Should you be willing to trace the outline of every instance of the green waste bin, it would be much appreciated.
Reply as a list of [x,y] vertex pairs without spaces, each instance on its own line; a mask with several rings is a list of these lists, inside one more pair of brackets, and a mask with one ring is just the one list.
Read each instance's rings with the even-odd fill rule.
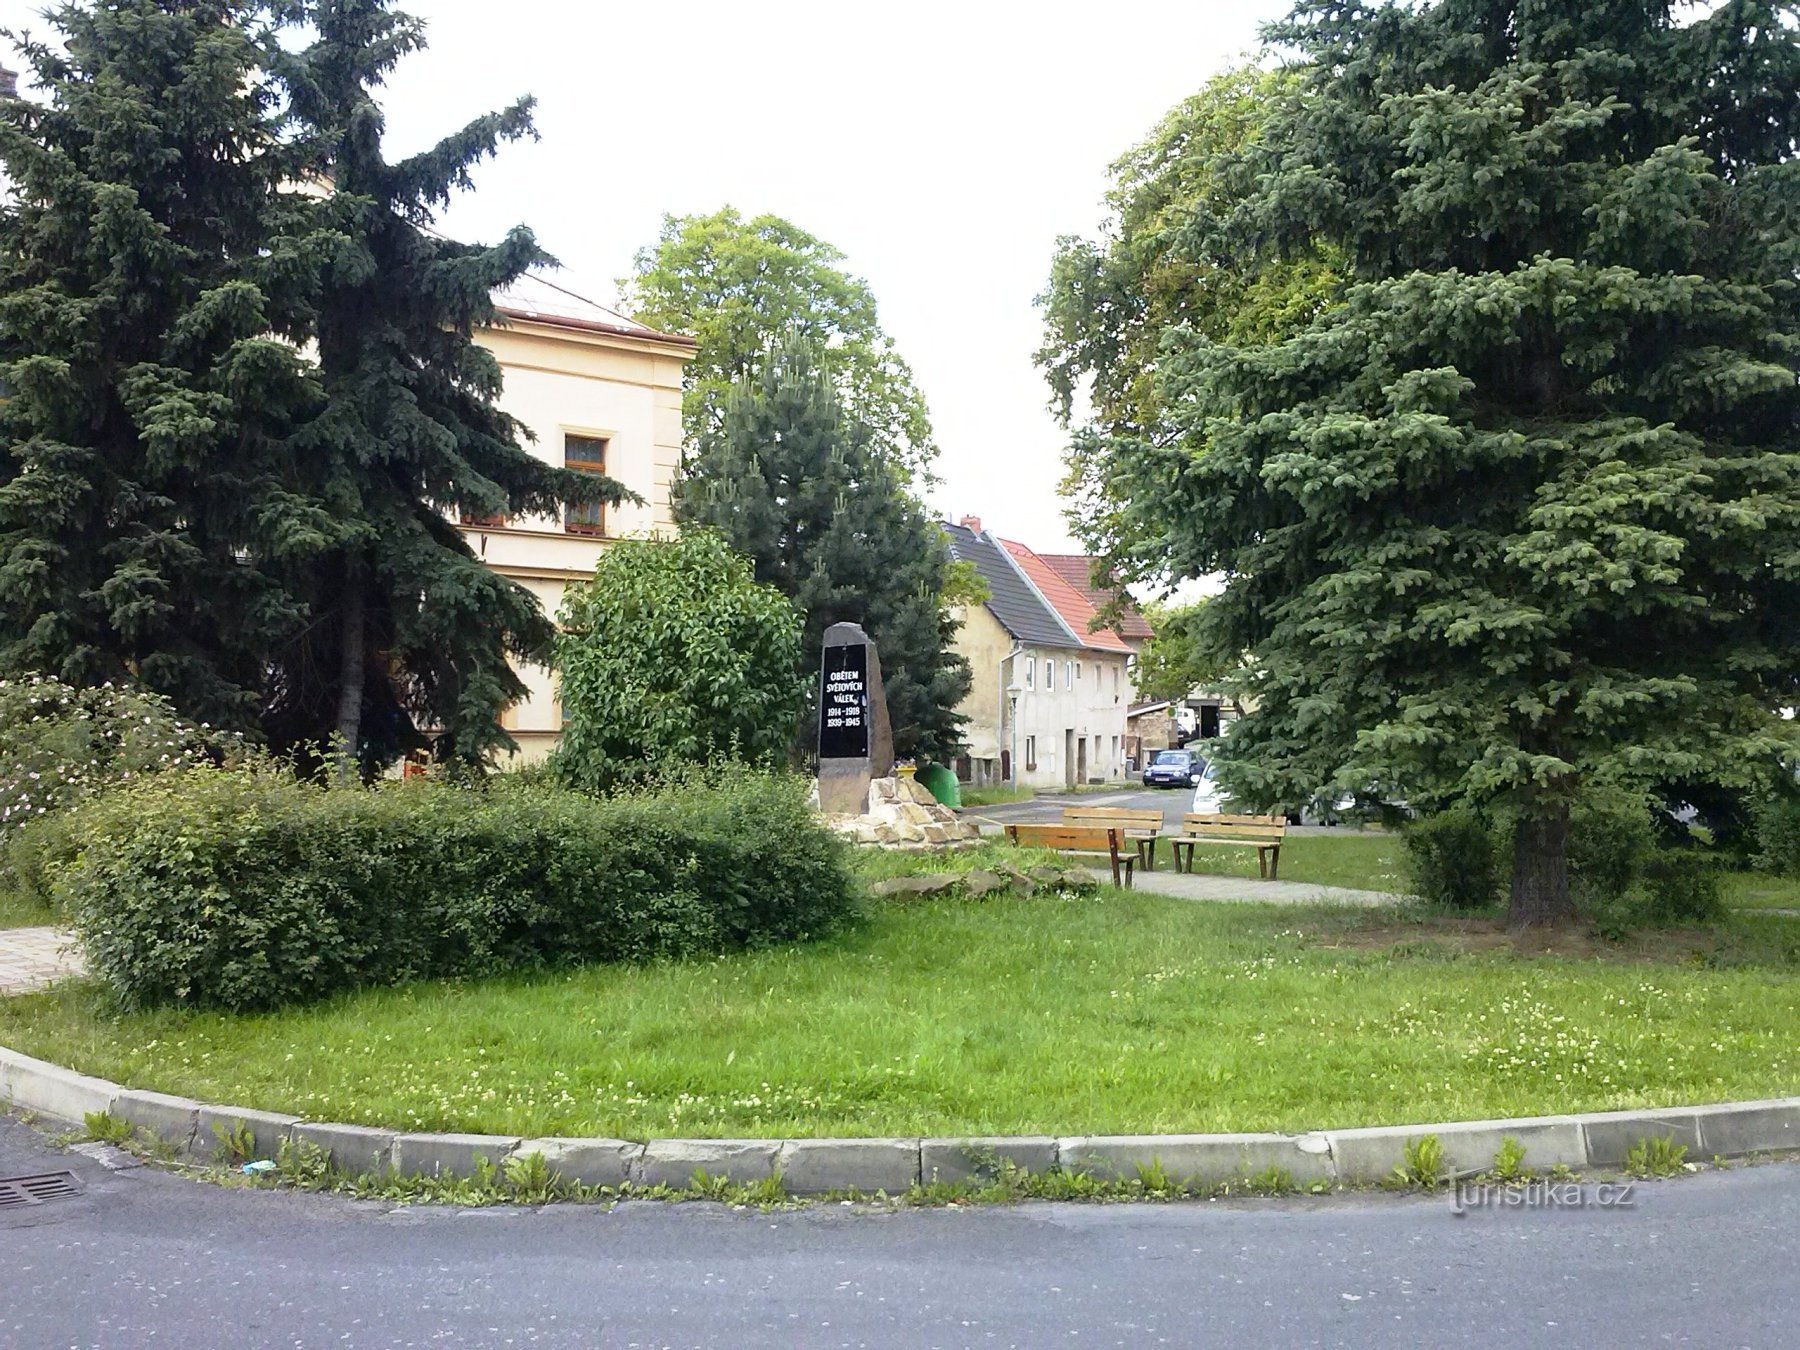
[[929,791],[937,802],[947,807],[956,808],[960,806],[959,784],[955,775],[948,767],[934,763],[916,775],[917,781]]

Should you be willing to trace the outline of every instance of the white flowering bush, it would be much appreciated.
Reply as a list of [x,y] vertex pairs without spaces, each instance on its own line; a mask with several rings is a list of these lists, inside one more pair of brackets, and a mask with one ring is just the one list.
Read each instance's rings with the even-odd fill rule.
[[49,677],[35,676],[17,680],[0,680],[0,840],[27,821],[65,809],[110,786],[147,774],[206,763],[236,742],[235,736],[181,720],[162,696],[124,686],[75,687]]
[[206,764],[241,743],[235,735],[181,720],[165,697],[125,686],[76,687],[48,676],[0,680],[0,882],[29,895],[43,889],[43,868],[68,842],[55,839],[55,822],[63,813],[105,790],[161,772]]

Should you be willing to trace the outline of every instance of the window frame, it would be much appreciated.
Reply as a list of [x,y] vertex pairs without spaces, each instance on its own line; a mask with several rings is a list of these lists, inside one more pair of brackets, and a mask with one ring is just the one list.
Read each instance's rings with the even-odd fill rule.
[[[604,476],[612,438],[610,434],[563,428],[563,467],[567,470]],[[563,529],[566,534],[582,537],[603,538],[607,536],[607,503],[594,503],[588,506],[563,505]],[[577,445],[598,446],[598,457],[571,457],[571,449]],[[591,511],[592,519],[586,518]]]

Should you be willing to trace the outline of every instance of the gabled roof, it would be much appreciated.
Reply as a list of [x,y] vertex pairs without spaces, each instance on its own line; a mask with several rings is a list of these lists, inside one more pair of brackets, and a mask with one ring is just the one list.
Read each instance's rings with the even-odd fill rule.
[[1068,584],[1080,593],[1096,611],[1105,612],[1109,605],[1120,602],[1120,614],[1112,628],[1127,641],[1142,641],[1154,636],[1150,625],[1128,596],[1121,591],[1096,589],[1091,582],[1094,559],[1086,555],[1042,554],[1037,555]]
[[582,331],[619,335],[691,350],[696,346],[694,339],[661,331],[642,324],[559,285],[538,273],[524,274],[492,297],[502,317]]
[[1098,617],[1096,609],[1083,594],[1070,585],[1042,558],[1026,546],[1012,541],[1002,541],[1006,549],[1040,594],[1056,611],[1065,624],[1080,637],[1082,647],[1130,654],[1135,650],[1119,634],[1108,628],[1094,626]]
[[942,527],[947,535],[952,558],[973,565],[990,590],[985,605],[1002,627],[1020,644],[1068,648],[1084,645],[1026,579],[1002,545],[985,531],[977,532],[961,525],[945,523]]

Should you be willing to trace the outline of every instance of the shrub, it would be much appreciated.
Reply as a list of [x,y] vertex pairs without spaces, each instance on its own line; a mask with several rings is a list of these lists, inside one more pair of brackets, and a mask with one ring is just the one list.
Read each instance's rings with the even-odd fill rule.
[[247,767],[163,775],[97,799],[79,812],[88,837],[79,862],[60,875],[57,886],[94,970],[129,1008],[179,1004],[245,1010],[320,998],[352,987],[587,962],[682,957],[819,936],[847,921],[857,897],[844,846],[816,823],[799,779],[743,774],[706,788],[690,786],[603,801],[524,785],[488,793],[434,782],[327,788],[300,783],[273,770]]
[[74,687],[48,677],[34,676],[19,680],[0,680],[0,841],[28,822],[64,810],[109,786],[149,773],[198,764],[219,753],[235,737],[180,720],[166,698],[123,686]]
[[1714,859],[1690,849],[1660,849],[1652,852],[1642,862],[1643,915],[1651,923],[1697,923],[1714,921],[1724,914],[1720,870]]
[[182,721],[164,697],[126,686],[75,687],[48,677],[37,676],[0,682],[0,885],[45,906],[49,903],[48,873],[57,861],[73,856],[80,834],[66,818],[67,810],[107,789],[152,774],[202,765],[242,744],[235,735]]
[[565,726],[553,762],[563,781],[584,791],[603,792],[694,766],[732,761],[771,765],[784,758],[795,738],[807,690],[799,676],[802,617],[778,589],[755,582],[749,561],[734,554],[718,534],[701,530],[674,540],[621,540],[602,554],[591,582],[571,589],[564,604],[557,648]]
[[1570,888],[1578,903],[1593,911],[1623,900],[1631,891],[1657,844],[1654,822],[1646,797],[1628,792],[1610,792],[1598,787],[1579,798],[1572,807],[1568,853]]
[[1754,830],[1757,853],[1756,866],[1763,870],[1786,876],[1800,876],[1800,798],[1790,794],[1770,797],[1758,804],[1754,816]]
[[1413,892],[1431,904],[1448,909],[1471,911],[1485,908],[1494,902],[1504,882],[1503,859],[1489,824],[1475,812],[1466,808],[1456,808],[1414,820],[1406,826],[1403,836]]

